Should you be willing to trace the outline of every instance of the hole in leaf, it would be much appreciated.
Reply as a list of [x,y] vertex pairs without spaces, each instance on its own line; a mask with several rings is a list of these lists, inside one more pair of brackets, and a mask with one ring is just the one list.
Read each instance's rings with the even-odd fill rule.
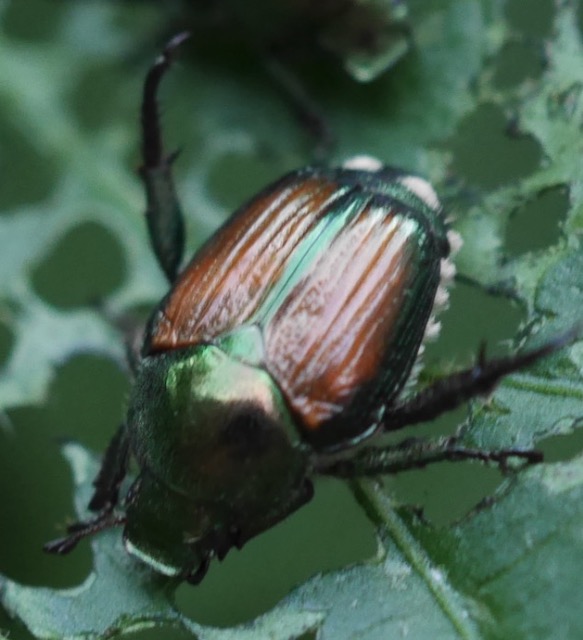
[[52,36],[60,24],[66,4],[47,2],[9,2],[2,13],[2,28],[8,35],[27,40],[37,40]]
[[506,250],[512,255],[519,255],[529,251],[534,251],[548,247],[556,243],[560,239],[561,222],[565,219],[569,206],[569,194],[567,189],[563,187],[557,187],[543,192],[533,201],[515,211],[509,221],[506,233]]
[[8,615],[3,608],[0,608],[0,628],[4,635],[0,637],[11,640],[36,640],[32,634],[28,631],[20,621],[10,617]]
[[36,267],[32,275],[32,282],[35,289],[47,302],[60,308],[69,308],[91,304],[104,298],[121,284],[124,273],[124,263],[122,251],[116,238],[107,230],[99,224],[88,222],[75,227],[60,241],[53,251],[41,264]]
[[103,450],[124,418],[125,399],[128,388],[128,380],[116,364],[109,360],[88,355],[82,355],[70,360],[60,368],[57,378],[50,391],[47,409],[56,426],[58,436],[78,440],[84,445],[99,452]]
[[78,585],[86,577],[91,567],[91,553],[87,542],[81,543],[72,553],[65,556],[54,556],[42,552],[42,544],[61,535],[67,520],[74,520],[73,493],[70,468],[60,452],[59,442],[63,437],[79,441],[100,453],[104,451],[108,441],[115,431],[123,416],[123,403],[127,388],[126,378],[112,362],[92,356],[80,356],[66,363],[59,371],[55,382],[49,391],[47,405],[43,409],[25,408],[11,411],[9,417],[15,428],[10,435],[0,431],[0,503],[2,507],[2,526],[0,530],[0,567],[12,578],[25,583],[49,585],[58,588]]
[[220,157],[211,168],[208,177],[208,187],[213,197],[223,206],[233,211],[240,206],[266,186],[274,177],[272,164],[265,159],[253,154],[233,152],[229,152]]
[[[439,371],[438,377],[458,371],[470,365],[475,359],[478,348],[482,342],[486,342],[488,358],[508,353],[511,340],[517,332],[522,316],[521,309],[505,298],[490,295],[478,287],[458,282],[450,292],[451,297],[449,310],[439,316],[443,328],[436,342],[428,343],[425,359],[427,370],[434,375]],[[444,462],[419,470],[407,471],[387,479],[389,489],[395,492],[397,500],[404,505],[416,505],[422,508],[426,519],[437,525],[447,525],[463,517],[484,498],[493,493],[502,480],[501,474],[494,468],[477,463],[462,463]],[[414,427],[414,433],[406,429],[394,436],[394,441],[398,442],[409,436],[434,439],[442,435],[451,435],[467,416],[467,404],[454,411],[447,413],[432,422]]]
[[523,316],[522,310],[510,300],[504,297],[491,295],[479,287],[457,281],[450,291],[450,304],[448,309],[438,317],[443,326],[437,340],[428,344],[425,358],[426,362],[441,360],[457,363],[460,368],[468,365],[468,361],[474,358],[481,343],[486,342],[488,355],[500,355],[508,352],[510,342],[516,334]]
[[478,463],[445,462],[440,464],[431,465],[424,469],[408,471],[389,478],[389,490],[394,491],[397,501],[406,505],[416,505],[422,508],[424,517],[436,526],[446,526],[460,519],[473,509],[485,497],[493,494],[503,478],[500,472],[494,468]]
[[208,574],[198,587],[181,586],[177,593],[177,604],[183,612],[201,623],[223,627],[247,621],[268,610],[289,593],[293,587],[320,572],[343,567],[348,564],[372,557],[376,551],[375,535],[371,524],[355,501],[346,483],[329,479],[317,481],[314,499],[281,523],[250,541],[241,551],[233,550],[222,563],[213,562]]
[[550,463],[564,461],[568,460],[580,453],[583,449],[583,429],[578,428],[573,434],[564,435],[560,435],[549,438],[538,444],[537,447],[543,452],[545,462]]
[[452,166],[453,171],[464,178],[468,183],[485,188],[491,188],[512,182],[531,173],[538,166],[541,156],[540,146],[536,140],[528,136],[510,137],[506,132],[508,128],[506,119],[500,108],[492,104],[486,104],[480,106],[460,124],[457,135],[450,144],[454,155]]
[[554,17],[554,8],[552,0],[538,0],[534,2],[527,3],[522,0],[509,0],[506,4],[505,13],[511,27],[516,30],[521,31],[526,35],[538,38],[544,38],[550,36]]
[[509,43],[501,52],[497,59],[496,70],[494,78],[495,84],[502,89],[514,87],[527,79],[535,79],[541,76],[543,69],[543,64],[542,53],[534,47],[521,43]]
[[8,436],[0,431],[0,502],[2,506],[2,526],[0,530],[0,564],[3,573],[13,579],[26,584],[40,584],[56,588],[74,587],[85,579],[91,568],[91,554],[87,545],[80,545],[76,552],[64,557],[52,556],[43,552],[42,547],[45,543],[62,535],[66,522],[75,518],[72,503],[72,485],[70,471],[60,452],[57,437],[60,429],[48,412],[33,407],[10,411],[9,418],[15,429]]
[[0,171],[2,175],[2,206],[0,210],[6,211],[13,207],[44,200],[51,192],[57,180],[57,172],[56,163],[39,154],[33,143],[25,134],[10,127],[4,122],[0,127]]

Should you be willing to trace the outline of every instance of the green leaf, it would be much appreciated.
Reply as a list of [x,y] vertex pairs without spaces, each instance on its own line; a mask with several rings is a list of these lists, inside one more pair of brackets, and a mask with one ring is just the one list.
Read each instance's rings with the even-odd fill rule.
[[[332,63],[312,61],[297,73],[338,139],[331,163],[362,152],[432,178],[465,242],[456,262],[462,280],[516,301],[524,312],[515,347],[531,348],[580,323],[583,314],[581,233],[583,205],[580,147],[583,100],[583,48],[575,1],[547,2],[552,29],[528,32],[526,3],[497,0],[409,0],[415,46],[394,68],[372,83],[361,86]],[[25,407],[58,404],[52,383],[61,366],[79,354],[97,354],[122,364],[124,341],[104,315],[122,315],[138,306],[151,306],[164,294],[164,281],[150,253],[142,217],[143,195],[133,168],[138,164],[137,111],[141,84],[148,62],[157,52],[163,6],[153,3],[6,1],[0,3],[0,130],[11,144],[0,143],[0,167],[6,187],[0,195],[0,322],[13,338],[0,372],[0,407],[17,433],[24,433]],[[222,628],[192,621],[175,603],[176,583],[153,573],[125,553],[118,532],[103,533],[92,540],[93,570],[79,586],[67,589],[26,585],[0,565],[0,603],[37,638],[105,638],[155,627],[176,628],[188,637],[212,640],[302,637],[335,638],[537,638],[582,636],[583,618],[577,599],[583,564],[581,537],[583,460],[578,458],[512,473],[491,497],[455,525],[433,525],[387,487],[368,480],[354,483],[353,492],[375,528],[379,548],[375,558],[313,576],[268,611],[248,622]],[[256,57],[230,50],[222,38],[219,47],[184,52],[162,88],[168,145],[185,146],[177,166],[177,181],[187,214],[192,250],[247,197],[290,168],[310,162],[314,146]],[[491,449],[538,446],[550,436],[576,434],[583,414],[582,346],[579,341],[525,371],[507,378],[487,402],[474,402],[459,434],[464,444]],[[125,262],[118,284],[95,303],[99,272],[113,261],[109,252],[86,276],[86,297],[66,306],[51,290],[68,292],[90,251],[82,248],[71,258],[63,257],[67,239],[84,223],[105,229]],[[560,231],[541,248],[512,252],[509,239],[513,223],[548,191],[569,189],[564,219],[549,210]],[[98,464],[83,446],[68,444],[64,450],[73,469],[77,514],[83,518]],[[24,469],[34,488],[17,487],[19,476],[3,481],[6,505],[17,500],[24,514],[31,492],[50,491],[31,446],[29,455],[10,469]],[[510,85],[499,82],[510,48],[546,54],[544,70],[532,70]],[[460,140],[474,117],[478,119],[469,143],[482,173],[470,171]],[[493,109],[501,149],[491,155],[484,109]],[[2,543],[3,562],[27,556],[40,563],[29,546],[17,551]],[[477,344],[495,320],[484,313],[484,327],[453,343]],[[2,535],[16,527],[23,536],[39,522],[13,518]],[[74,415],[75,435],[86,442],[87,415]],[[13,442],[1,432],[4,467],[11,461]],[[537,150],[534,160],[514,161],[525,144]],[[517,139],[503,137],[504,115],[512,119]],[[525,218],[518,232],[526,237],[534,222]],[[101,441],[115,425],[102,425]],[[53,511],[45,516],[54,523],[62,514]],[[469,465],[467,482],[478,470]],[[461,317],[474,310],[461,305]]]
[[[321,638],[386,638],[403,633],[418,638],[548,637],[555,633],[560,637],[577,637],[583,630],[583,619],[576,616],[580,570],[577,560],[583,552],[583,541],[578,533],[583,525],[583,471],[580,457],[570,463],[536,467],[506,482],[497,492],[494,501],[448,531],[435,528],[405,509],[398,509],[373,481],[361,481],[355,489],[362,504],[377,524],[379,532],[379,555],[368,563],[313,578],[272,610],[249,624],[223,631],[195,624],[178,612],[172,605],[173,581],[151,572],[124,552],[118,532],[105,533],[91,541],[95,557],[95,570],[79,588],[62,591],[22,586],[4,578],[0,583],[0,598],[8,611],[24,620],[36,637],[72,639],[106,637],[164,623],[185,629],[201,640],[214,640],[298,637],[302,632],[318,629]],[[78,445],[68,444],[64,451],[74,471],[78,517],[87,517],[86,507],[99,464]]]
[[[0,599],[7,611],[23,620],[35,637],[71,640],[108,637],[164,624],[183,628],[200,640],[228,640],[232,638],[262,638],[269,634],[273,637],[282,638],[296,637],[305,631],[316,626],[323,615],[309,612],[283,611],[268,615],[239,633],[227,630],[222,631],[198,625],[184,617],[173,607],[172,597],[177,584],[167,578],[157,575],[140,563],[133,560],[123,548],[119,532],[108,532],[92,540],[94,555],[94,570],[84,583],[77,588],[60,591],[44,588],[26,587],[4,578],[0,578]],[[92,483],[100,464],[78,445],[68,444],[63,451],[72,467],[77,488],[76,497],[77,514],[81,518],[91,517],[85,508],[92,493]]]

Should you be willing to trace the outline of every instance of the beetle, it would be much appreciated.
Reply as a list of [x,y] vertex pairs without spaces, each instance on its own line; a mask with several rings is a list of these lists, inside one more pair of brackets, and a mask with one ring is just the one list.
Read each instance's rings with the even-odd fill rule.
[[[151,315],[138,359],[126,420],[107,447],[88,508],[97,513],[93,520],[72,524],[64,537],[46,544],[47,552],[69,553],[82,538],[111,527],[122,526],[125,549],[157,572],[196,584],[204,577],[212,557],[223,558],[228,551],[278,523],[312,498],[312,478],[319,474],[345,478],[401,471],[443,460],[479,459],[504,465],[512,456],[531,463],[541,460],[539,452],[510,449],[490,451],[462,447],[453,436],[433,441],[408,439],[395,446],[374,446],[380,436],[433,418],[477,395],[489,393],[502,378],[563,346],[572,336],[568,334],[530,352],[487,361],[482,353],[474,366],[437,381],[414,394],[410,385],[427,334],[434,333],[433,314],[446,300],[445,286],[454,273],[449,258],[454,240],[434,190],[426,180],[362,156],[335,168],[311,167],[294,171],[269,186],[240,209],[206,242],[184,269],[180,269],[184,248],[183,219],[172,179],[173,155],[164,154],[157,102],[158,89],[176,48],[187,36],[183,34],[173,39],[151,68],[145,80],[142,105],[143,165],[141,172],[147,199],[146,219],[154,252],[172,287]],[[133,457],[140,471],[122,500],[119,491]]]

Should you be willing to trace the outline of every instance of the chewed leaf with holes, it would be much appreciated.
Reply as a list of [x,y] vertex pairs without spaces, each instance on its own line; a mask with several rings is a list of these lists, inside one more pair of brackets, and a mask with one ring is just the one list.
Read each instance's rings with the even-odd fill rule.
[[[583,384],[580,373],[583,363],[583,354],[580,344],[575,344],[524,372],[506,378],[486,404],[475,405],[475,411],[470,422],[462,428],[463,439],[469,444],[487,448],[493,446],[517,446],[530,449],[547,436],[571,434],[580,421],[583,398]],[[535,307],[542,317],[548,316],[543,330],[538,337],[537,343],[572,327],[583,326],[583,292],[581,288],[583,271],[583,251],[567,251],[542,274],[534,298]]]
[[[520,300],[541,326],[535,337],[526,333],[525,346],[532,347],[572,327],[583,326],[583,296],[582,292],[583,256],[577,242],[564,237],[551,249],[528,252],[513,258],[504,254],[504,233],[509,217],[522,206],[554,188],[568,185],[570,205],[563,225],[566,233],[576,233],[581,227],[581,208],[583,204],[583,177],[577,169],[581,153],[577,145],[569,147],[568,141],[580,138],[577,113],[583,112],[583,96],[578,89],[583,81],[583,72],[580,64],[583,51],[574,5],[566,2],[555,23],[555,38],[547,47],[548,65],[541,83],[528,88],[518,114],[518,128],[536,138],[541,145],[546,161],[526,178],[511,186],[506,186],[490,193],[463,220],[461,226],[466,243],[460,257],[460,267],[465,276]],[[546,437],[571,433],[580,420],[583,391],[581,376],[583,361],[580,345],[574,345],[526,372],[510,376],[503,382],[487,404],[478,406],[472,420],[462,431],[465,443],[480,446],[518,446],[528,448]],[[491,86],[483,88],[484,98],[491,97]],[[556,211],[546,211],[548,217],[556,216]]]
[[[0,576],[0,600],[9,613],[20,618],[37,638],[82,639],[107,637],[163,624],[183,628],[201,640],[227,640],[238,636],[229,631],[222,632],[195,624],[180,614],[172,605],[172,595],[177,583],[154,573],[131,559],[122,546],[119,532],[110,532],[94,540],[92,544],[95,556],[94,571],[78,588],[61,591],[35,587],[24,587]],[[72,467],[77,487],[76,501],[79,517],[87,517],[86,507],[92,492],[91,483],[99,468],[99,463],[78,445],[65,445],[65,454]],[[313,613],[300,614],[290,610],[290,615],[266,616],[265,621],[256,624],[255,630],[250,629],[239,637],[264,638],[267,629],[281,638],[299,635],[316,624],[320,616]]]
[[[515,18],[535,11],[520,0],[408,0],[415,47],[388,74],[363,87],[329,68],[308,70],[305,86],[328,119],[339,143],[331,163],[362,152],[431,178],[465,243],[456,261],[460,276],[483,290],[508,296],[522,306],[525,322],[515,346],[531,348],[583,322],[581,119],[583,112],[583,46],[575,0],[536,2],[546,25],[535,34],[523,31]],[[0,3],[0,98],[0,264],[0,322],[10,339],[0,372],[0,422],[21,431],[19,407],[51,403],[67,405],[67,398],[54,398],[49,385],[58,367],[79,353],[99,354],[120,363],[125,359],[122,338],[107,319],[143,306],[150,308],[165,293],[164,282],[151,255],[142,218],[143,193],[133,169],[139,164],[137,108],[144,70],[156,51],[166,3],[13,1]],[[512,475],[482,507],[452,527],[437,528],[387,497],[387,490],[371,481],[356,482],[354,491],[378,534],[378,556],[346,568],[314,576],[252,622],[228,628],[201,625],[187,618],[173,602],[177,583],[153,574],[127,555],[115,530],[92,539],[93,570],[78,587],[66,589],[22,585],[42,580],[0,578],[0,603],[37,638],[100,639],[163,625],[165,632],[209,640],[317,637],[325,639],[582,637],[583,615],[578,600],[583,564],[583,460],[577,456],[570,461],[537,467]],[[258,60],[230,55],[226,50],[183,54],[163,88],[166,139],[183,150],[175,169],[193,250],[235,208],[271,180],[310,160],[312,143]],[[546,437],[576,433],[583,416],[583,349],[581,340],[537,365],[508,378],[486,403],[475,402],[459,433],[465,444],[487,448],[540,446]],[[0,449],[0,472],[11,469],[0,484],[2,504],[22,504],[22,516],[0,527],[0,570],[12,576],[21,563],[41,564],[30,547],[5,543],[10,530],[37,531],[37,517],[57,523],[63,513],[30,513],[27,491],[51,493],[48,474],[37,471],[37,448],[11,466],[13,448],[7,436]],[[75,474],[77,514],[83,518],[97,464],[81,446],[68,444],[65,452]],[[547,60],[536,72],[513,80],[499,62],[509,49],[527,51],[531,60]],[[531,246],[524,238],[536,210],[545,217],[550,236]],[[475,159],[470,167],[453,139],[471,125],[483,131],[471,139]],[[503,142],[503,155],[492,154],[486,146],[495,133]],[[86,439],[86,416],[79,412],[77,438]],[[479,175],[484,163],[493,168],[488,178]],[[26,482],[17,482],[11,473],[24,471]],[[116,428],[107,423],[96,439]],[[189,595],[196,602],[200,592],[194,587]],[[349,523],[339,521],[338,537]],[[472,345],[484,336],[472,334]]]
[[359,492],[361,502],[374,513],[381,530],[381,559],[364,567],[354,568],[313,579],[290,596],[286,602],[310,611],[326,604],[327,615],[318,638],[327,639],[412,637],[416,638],[578,638],[583,632],[583,618],[578,612],[579,561],[583,555],[583,541],[579,533],[583,524],[583,460],[579,457],[568,463],[530,469],[519,478],[503,484],[492,502],[449,531],[435,529],[405,510],[396,510],[374,484],[364,483]]
[[[118,534],[110,532],[92,541],[96,569],[80,587],[63,591],[23,586],[6,579],[0,579],[0,599],[8,612],[21,618],[36,637],[73,640],[108,637],[157,625],[176,626],[200,640],[252,640],[269,637],[275,640],[294,638],[310,630],[323,640],[332,639],[406,637],[439,639],[497,637],[547,638],[557,632],[559,637],[578,637],[583,631],[583,618],[576,616],[580,567],[575,561],[583,552],[583,542],[577,532],[583,525],[583,473],[580,458],[570,463],[534,468],[502,486],[493,502],[449,531],[435,529],[405,509],[398,510],[373,481],[362,482],[356,494],[379,527],[378,557],[365,564],[314,577],[274,608],[251,623],[223,630],[198,625],[181,615],[171,603],[175,583],[136,564],[124,551]],[[98,464],[78,445],[69,444],[64,448],[77,482],[77,513],[83,518]]]

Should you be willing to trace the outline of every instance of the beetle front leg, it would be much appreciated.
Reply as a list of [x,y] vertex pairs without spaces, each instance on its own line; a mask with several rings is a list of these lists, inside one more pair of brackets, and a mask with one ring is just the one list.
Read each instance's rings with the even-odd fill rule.
[[129,443],[125,426],[122,424],[111,440],[105,452],[99,472],[93,483],[95,490],[88,506],[91,511],[112,511],[118,502],[120,486],[127,473],[130,455]]
[[388,474],[424,467],[434,463],[446,461],[454,462],[458,461],[477,460],[484,462],[493,462],[499,465],[503,471],[507,469],[509,459],[516,458],[524,460],[527,465],[542,462],[542,453],[532,450],[504,449],[496,451],[487,451],[461,446],[456,437],[446,437],[435,440],[408,439],[394,446],[381,448],[364,448],[352,457],[324,463],[317,467],[318,473],[343,478],[350,478]]
[[175,280],[183,256],[184,246],[184,224],[182,212],[175,188],[172,173],[172,166],[177,154],[164,154],[157,96],[161,80],[170,66],[175,49],[190,36],[187,32],[176,36],[169,42],[148,73],[144,85],[141,112],[141,120],[143,143],[143,164],[139,171],[145,186],[147,200],[146,217],[151,241],[155,254],[162,269],[171,283]]
[[130,454],[128,441],[125,425],[121,425],[109,444],[104,456],[99,472],[93,483],[95,490],[88,506],[91,511],[100,511],[99,515],[91,520],[73,523],[67,527],[67,535],[44,545],[44,550],[50,553],[65,554],[73,550],[80,540],[103,530],[125,523],[125,515],[113,513],[119,499],[119,488],[127,472]]
[[454,409],[473,397],[479,395],[486,395],[492,392],[501,379],[536,362],[540,359],[560,349],[570,342],[580,333],[580,329],[576,328],[560,336],[539,348],[523,354],[486,361],[484,347],[480,350],[476,364],[469,368],[441,379],[420,392],[412,398],[397,406],[387,410],[380,424],[380,430],[393,431],[415,424],[432,420],[446,412]]
[[61,555],[67,554],[72,551],[83,538],[91,536],[101,531],[117,526],[125,525],[126,517],[122,514],[115,514],[111,511],[107,511],[91,521],[74,523],[67,527],[67,535],[61,538],[48,542],[43,546],[43,550],[49,553]]

